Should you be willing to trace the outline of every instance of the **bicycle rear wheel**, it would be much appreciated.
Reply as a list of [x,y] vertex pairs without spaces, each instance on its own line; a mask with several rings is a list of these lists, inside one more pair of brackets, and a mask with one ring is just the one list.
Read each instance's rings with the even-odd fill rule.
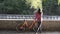
[[23,29],[19,28],[23,25],[18,24],[16,27],[17,32],[21,32],[25,30],[25,28]]

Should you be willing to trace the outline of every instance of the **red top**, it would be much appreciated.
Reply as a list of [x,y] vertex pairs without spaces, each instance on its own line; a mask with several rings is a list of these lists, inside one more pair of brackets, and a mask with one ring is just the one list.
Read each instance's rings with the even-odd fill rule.
[[41,13],[36,13],[35,18],[36,19],[39,21],[41,21]]

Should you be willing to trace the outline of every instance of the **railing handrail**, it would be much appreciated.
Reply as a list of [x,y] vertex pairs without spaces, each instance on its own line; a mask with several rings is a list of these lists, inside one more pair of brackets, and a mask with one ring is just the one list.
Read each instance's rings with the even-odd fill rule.
[[[5,14],[7,15],[1,14],[0,15],[0,19],[34,19],[35,17],[35,15],[9,15]],[[43,15],[42,18],[42,20],[60,20],[60,16],[53,16]]]

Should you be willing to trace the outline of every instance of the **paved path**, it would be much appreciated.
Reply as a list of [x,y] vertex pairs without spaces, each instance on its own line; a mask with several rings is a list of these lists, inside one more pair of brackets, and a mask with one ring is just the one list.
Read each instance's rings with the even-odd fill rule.
[[[15,31],[0,31],[0,34],[37,34],[33,32],[29,32],[19,33]],[[60,32],[43,32],[41,33],[37,33],[40,34],[60,34]]]

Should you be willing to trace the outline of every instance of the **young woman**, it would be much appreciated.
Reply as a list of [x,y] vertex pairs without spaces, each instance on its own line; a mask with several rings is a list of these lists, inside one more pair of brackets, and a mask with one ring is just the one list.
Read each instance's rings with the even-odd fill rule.
[[32,28],[33,24],[34,26],[37,20],[38,25],[37,26],[39,27],[41,23],[41,13],[39,8],[37,12],[36,12],[34,21],[30,27],[28,28]]
[[40,13],[41,10],[39,8],[35,16],[35,19],[38,23],[38,28],[41,23],[41,11]]

